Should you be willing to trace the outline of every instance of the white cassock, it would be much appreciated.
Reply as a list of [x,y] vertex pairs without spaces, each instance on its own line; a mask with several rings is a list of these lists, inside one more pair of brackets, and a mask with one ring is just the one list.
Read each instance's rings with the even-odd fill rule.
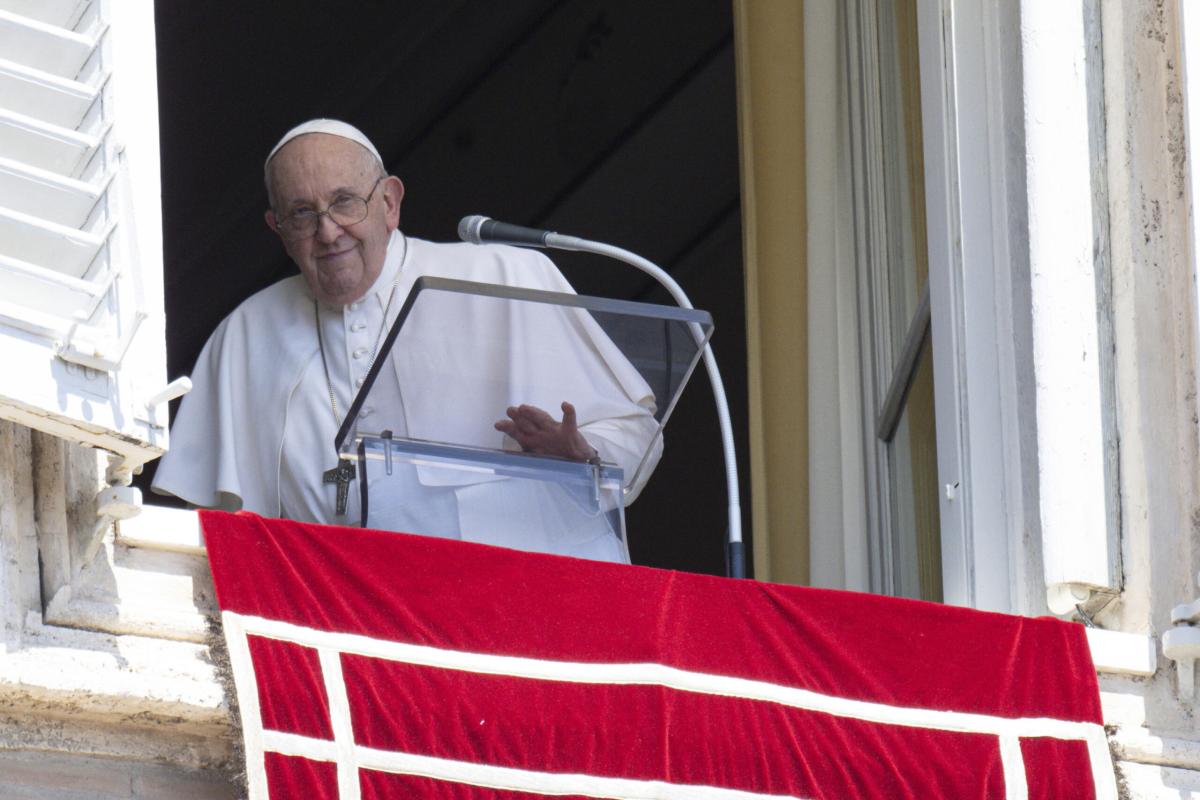
[[[358,492],[350,491],[346,516],[334,515],[336,486],[323,482],[323,472],[336,464],[333,442],[339,423],[365,380],[374,355],[419,275],[570,293],[574,291],[550,261],[535,251],[512,247],[430,243],[393,232],[382,272],[363,299],[343,307],[317,306],[301,275],[282,280],[249,298],[218,326],[205,346],[192,373],[194,388],[184,399],[171,431],[171,448],[160,464],[152,488],[198,505],[320,523],[353,525],[359,519]],[[442,321],[445,330],[421,330],[402,342],[428,341],[429,346],[395,346],[357,419],[360,431],[390,429],[398,436],[495,448],[514,448],[516,444],[492,427],[510,405],[529,403],[556,413],[562,399],[574,404],[581,432],[603,459],[638,477],[627,493],[627,502],[637,496],[661,454],[653,394],[647,383],[587,315],[566,318],[550,327],[511,315],[484,313]],[[629,560],[620,542],[602,526],[581,524],[559,500],[524,482],[445,480],[432,472],[407,468],[388,477],[388,492],[371,492],[371,521],[387,516],[389,527],[524,549],[616,561]],[[487,349],[471,351],[440,346],[450,329],[465,341],[502,341],[503,363],[486,357]],[[493,373],[468,391],[448,385],[447,375],[469,371]],[[330,377],[327,382],[316,329],[318,315]],[[557,364],[542,358],[542,343],[553,341]],[[564,367],[562,352],[572,354]]]

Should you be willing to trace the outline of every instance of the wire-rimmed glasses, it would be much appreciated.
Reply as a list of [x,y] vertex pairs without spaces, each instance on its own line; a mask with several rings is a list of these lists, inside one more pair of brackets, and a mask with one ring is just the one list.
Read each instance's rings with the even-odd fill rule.
[[379,177],[366,197],[351,195],[340,195],[323,211],[307,208],[301,208],[278,220],[276,226],[281,236],[290,241],[306,239],[313,236],[318,230],[321,217],[327,215],[337,226],[344,227],[362,222],[368,215],[369,203],[380,183],[386,176]]

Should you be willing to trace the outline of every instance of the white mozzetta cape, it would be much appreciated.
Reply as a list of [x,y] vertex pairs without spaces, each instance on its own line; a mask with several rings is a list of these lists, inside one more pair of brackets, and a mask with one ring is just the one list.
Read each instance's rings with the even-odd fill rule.
[[[322,370],[314,324],[312,297],[300,275],[280,281],[249,298],[218,326],[205,346],[192,373],[194,388],[184,399],[172,429],[171,451],[161,461],[154,484],[155,491],[173,494],[197,506],[248,510],[268,516],[295,516],[281,506],[280,464],[291,437],[284,434],[307,422],[297,417],[295,394],[307,369]],[[490,391],[451,391],[434,378],[444,366],[441,354],[396,347],[390,355],[400,384],[408,435],[418,438],[501,448],[505,437],[491,427],[507,406],[523,402],[540,405],[557,416],[559,401],[567,399],[575,405],[581,430],[605,461],[617,464],[631,477],[646,449],[654,447],[629,497],[635,497],[661,454],[661,441],[651,442],[657,427],[653,417],[654,399],[647,384],[595,325],[533,331],[501,314],[463,320],[445,320],[469,338],[506,338],[511,359],[504,370],[510,378]],[[397,311],[418,277],[424,275],[561,292],[574,291],[550,261],[535,251],[512,247],[430,243],[394,234],[388,252],[404,247],[396,298]],[[462,537],[526,549],[571,553],[571,548],[548,541],[553,531],[501,531],[469,498],[486,492],[494,504],[498,487],[465,486],[459,491]],[[546,336],[567,344],[577,354],[568,370],[537,358],[538,342]],[[560,396],[509,397],[501,384],[515,386],[553,386]],[[332,440],[327,449],[313,453],[311,475],[315,483],[333,460]],[[554,514],[542,510],[541,517],[553,528]],[[345,524],[345,518],[319,520]],[[475,535],[481,529],[492,528],[487,535]]]

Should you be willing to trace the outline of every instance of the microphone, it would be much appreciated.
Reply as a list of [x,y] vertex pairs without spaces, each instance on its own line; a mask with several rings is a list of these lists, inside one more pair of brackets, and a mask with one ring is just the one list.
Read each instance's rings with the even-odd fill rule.
[[462,218],[458,226],[458,235],[461,240],[472,244],[495,243],[523,246],[546,247],[551,236],[556,236],[553,232],[525,227],[497,221],[483,215],[470,215]]

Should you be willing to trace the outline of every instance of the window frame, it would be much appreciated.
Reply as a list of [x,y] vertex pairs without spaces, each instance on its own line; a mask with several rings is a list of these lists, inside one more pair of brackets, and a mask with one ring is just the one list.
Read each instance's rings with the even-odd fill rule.
[[[166,385],[166,361],[156,69],[153,2],[93,0],[78,7],[61,31],[65,41],[94,46],[76,77],[94,88],[95,96],[83,122],[93,132],[89,183],[100,207],[102,243],[96,258],[108,262],[88,278],[40,281],[46,292],[97,293],[110,322],[102,327],[6,301],[0,315],[0,342],[12,367],[0,374],[0,418],[119,455],[119,480],[126,481],[132,471],[166,451],[168,440],[167,402],[155,402]],[[15,260],[9,265],[27,278],[58,275],[51,269],[21,269]],[[27,29],[47,36],[48,24],[35,21]],[[41,224],[30,216],[33,231]]]

